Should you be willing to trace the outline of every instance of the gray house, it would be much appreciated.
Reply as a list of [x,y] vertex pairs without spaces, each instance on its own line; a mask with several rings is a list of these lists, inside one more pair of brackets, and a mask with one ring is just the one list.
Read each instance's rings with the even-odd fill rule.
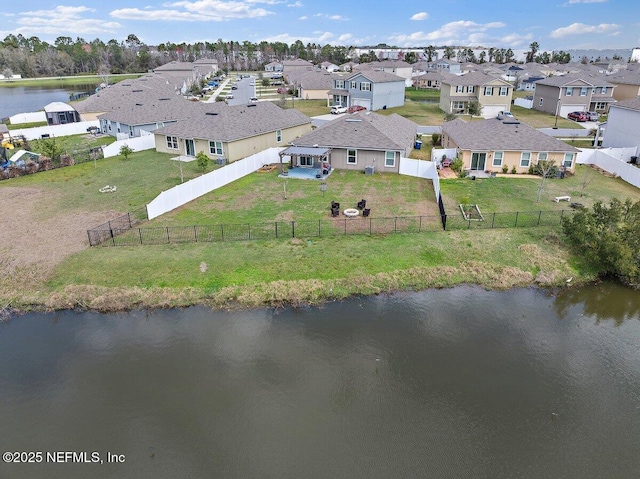
[[605,113],[609,111],[609,105],[616,101],[613,96],[615,85],[607,81],[605,76],[598,76],[569,74],[560,76],[553,76],[536,82],[533,109],[560,116],[565,117],[572,111],[594,111]]
[[405,82],[403,78],[383,71],[371,70],[357,72],[343,79],[334,79],[334,87],[328,92],[329,100],[333,105],[352,106],[362,106],[371,111],[402,106],[404,105]]
[[342,116],[290,142],[292,147],[316,148],[319,154],[294,155],[291,160],[294,167],[318,168],[315,158],[328,162],[332,168],[376,172],[399,172],[400,158],[408,156],[413,147],[417,131],[417,124],[397,114],[385,116],[369,112],[360,112]]

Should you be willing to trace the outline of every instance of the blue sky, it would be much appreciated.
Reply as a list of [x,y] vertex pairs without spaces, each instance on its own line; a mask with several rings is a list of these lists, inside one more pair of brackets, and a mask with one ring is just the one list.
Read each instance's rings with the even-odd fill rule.
[[89,41],[94,39],[123,41],[131,33],[147,44],[227,40],[259,42],[263,40],[291,43],[299,39],[306,43],[362,46],[385,43],[402,47],[455,45],[526,49],[534,41],[539,42],[541,50],[632,48],[640,46],[640,0],[539,0],[535,1],[495,0],[484,2],[476,0],[448,0],[426,1],[400,0],[341,1],[277,0],[120,0],[94,1],[63,0],[59,3],[43,0],[3,0],[0,38],[10,34],[38,37],[52,44],[58,36],[81,37]]

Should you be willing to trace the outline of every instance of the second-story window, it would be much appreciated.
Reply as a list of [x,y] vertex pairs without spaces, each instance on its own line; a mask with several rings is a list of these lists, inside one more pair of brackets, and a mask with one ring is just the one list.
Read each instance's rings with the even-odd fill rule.
[[573,92],[573,88],[571,87],[566,87],[565,90],[565,95],[568,96],[572,96]]
[[344,89],[344,80],[336,80],[335,83],[335,88],[338,89]]
[[360,85],[360,90],[363,91],[371,91],[371,83],[369,82],[361,82]]
[[458,85],[457,85],[455,89],[456,94],[457,93],[461,93],[464,92],[464,86]]
[[355,81],[351,81],[351,89],[357,89],[357,82]]
[[487,96],[492,96],[493,94],[493,87],[485,87],[484,90],[484,95]]
[[504,86],[502,87],[500,87],[499,94],[499,96],[508,96],[508,87]]
[[586,87],[581,87],[580,92],[580,96],[587,96],[588,88]]
[[606,94],[607,92],[607,87],[605,86],[604,85],[601,89],[601,94]]
[[475,91],[475,86],[467,86],[467,92],[470,93],[474,93]]

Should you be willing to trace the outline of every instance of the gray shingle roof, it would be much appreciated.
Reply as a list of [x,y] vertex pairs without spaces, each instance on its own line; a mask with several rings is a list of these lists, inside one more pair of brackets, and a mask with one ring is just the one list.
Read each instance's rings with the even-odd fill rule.
[[539,84],[559,87],[566,86],[571,86],[572,83],[577,82],[583,82],[590,86],[600,87],[604,86],[611,87],[615,86],[607,81],[603,75],[585,73],[587,72],[579,74],[571,74],[556,76],[552,76],[539,81]]
[[212,140],[228,142],[307,124],[311,122],[310,118],[295,109],[283,109],[268,101],[246,105],[236,105],[230,106],[223,102],[211,103],[192,103],[193,109],[189,117],[154,131],[154,133],[188,138]]
[[633,110],[638,111],[640,111],[640,97],[636,97],[636,98],[620,101],[615,104],[611,105],[611,108],[615,107],[620,108]]
[[505,85],[511,85],[510,83],[496,76],[489,75],[481,72],[475,71],[476,72],[471,72],[464,75],[456,75],[448,73],[442,73],[441,83],[450,85],[473,86],[482,86],[488,83],[498,81]]
[[634,85],[640,85],[640,73],[633,71],[634,72],[624,71],[626,72],[621,72],[617,74],[611,75],[609,78],[610,82],[615,84]]
[[527,151],[560,152],[578,152],[579,150],[565,143],[522,123],[513,123],[508,120],[499,120],[495,118],[477,121],[467,122],[460,119],[453,120],[442,125],[442,131],[452,139],[460,149],[486,151],[492,150],[497,151]]
[[349,76],[346,80],[350,81],[354,78],[358,76],[362,76],[368,79],[373,83],[377,83],[396,82],[400,81],[405,82],[404,78],[401,77],[394,74],[379,70],[365,70],[356,72]]
[[317,145],[322,147],[337,148],[348,148],[382,150],[403,150],[413,144],[417,130],[417,124],[397,114],[385,116],[370,112],[349,114],[328,123],[306,134],[292,142],[296,146],[312,146]]

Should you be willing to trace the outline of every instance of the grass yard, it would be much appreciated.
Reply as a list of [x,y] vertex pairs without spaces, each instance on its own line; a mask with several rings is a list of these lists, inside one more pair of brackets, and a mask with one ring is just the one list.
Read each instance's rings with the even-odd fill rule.
[[405,89],[405,99],[408,99],[412,101],[432,101],[438,102],[440,97],[440,90],[434,89],[420,89],[412,87]]
[[530,178],[519,175],[510,175],[493,178],[471,180],[470,178],[458,179],[441,179],[440,183],[442,195],[447,213],[459,212],[458,204],[477,204],[483,213],[570,209],[567,202],[556,203],[553,198],[557,196],[571,196],[572,202],[579,202],[590,208],[596,201],[608,202],[615,197],[622,199],[628,197],[635,201],[640,200],[640,191],[622,180],[606,177],[587,165],[577,165],[575,176],[568,176],[563,179],[547,179],[540,202],[536,203],[541,177]]
[[[510,110],[517,119],[526,124],[534,128],[551,128],[555,126],[556,120],[555,115],[550,115],[546,113],[535,110],[512,105]],[[583,127],[576,122],[558,116],[557,123],[558,128],[565,129],[582,129]]]
[[327,189],[324,195],[320,189],[320,181],[278,177],[278,169],[267,173],[253,173],[209,194],[197,199],[175,211],[153,220],[149,226],[164,226],[251,223],[258,223],[278,221],[330,220],[330,204],[332,200],[340,203],[342,210],[356,207],[357,202],[365,198],[372,217],[419,216],[434,216],[439,214],[431,181],[393,174],[377,174],[369,177],[361,172],[336,170],[326,179]]

